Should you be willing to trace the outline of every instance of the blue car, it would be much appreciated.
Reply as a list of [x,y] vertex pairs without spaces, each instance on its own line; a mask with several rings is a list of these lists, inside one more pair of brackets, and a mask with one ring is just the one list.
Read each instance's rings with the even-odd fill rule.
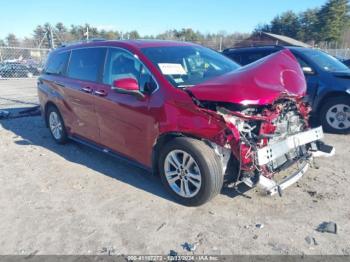
[[350,59],[343,61],[342,62],[350,68]]
[[308,48],[292,46],[263,46],[260,47],[230,48],[223,51],[223,54],[240,64],[244,66],[282,49],[287,48],[294,54],[303,70],[307,83],[307,90],[308,98],[313,110],[313,115],[322,125],[325,131],[333,133],[348,133],[350,130],[350,69],[336,58],[320,50]]

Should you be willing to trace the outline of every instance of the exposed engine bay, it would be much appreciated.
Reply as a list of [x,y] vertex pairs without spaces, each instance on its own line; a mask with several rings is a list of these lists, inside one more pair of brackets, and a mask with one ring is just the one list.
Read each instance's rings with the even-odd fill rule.
[[[226,145],[221,150],[221,157],[223,157],[223,164],[229,165],[231,161],[227,160],[228,150],[232,151],[232,155],[238,162],[239,167],[236,182],[243,182],[250,187],[259,185],[265,189],[268,194],[272,195],[276,193],[282,194],[282,190],[298,180],[305,172],[311,163],[314,155],[330,156],[334,154],[334,148],[323,144],[320,140],[323,136],[323,132],[321,127],[311,129],[308,123],[310,108],[304,100],[293,97],[286,97],[276,101],[271,105],[246,106],[229,103],[196,101],[197,105],[210,111],[214,111],[223,118],[228,128],[225,133],[226,135]],[[293,165],[297,165],[298,171],[285,178],[279,183],[273,180],[276,174]],[[220,152],[217,148],[216,152]]]
[[[216,137],[210,137],[211,145],[221,158],[226,173],[236,173],[235,183],[242,182],[251,187],[258,185],[265,189],[268,194],[272,195],[277,193],[281,194],[282,190],[297,181],[306,171],[311,164],[314,156],[330,156],[334,154],[334,148],[326,145],[320,141],[323,137],[322,127],[313,128],[309,126],[309,115],[311,108],[305,100],[307,86],[304,75],[296,59],[291,52],[285,50],[270,56],[266,57],[230,73],[225,74],[220,77],[186,89],[199,110],[208,114],[209,124],[212,118],[221,123],[221,130]],[[237,165],[236,172],[230,167],[234,161]],[[282,179],[278,179],[283,172],[287,173]],[[288,170],[296,165],[296,170],[290,171]]]

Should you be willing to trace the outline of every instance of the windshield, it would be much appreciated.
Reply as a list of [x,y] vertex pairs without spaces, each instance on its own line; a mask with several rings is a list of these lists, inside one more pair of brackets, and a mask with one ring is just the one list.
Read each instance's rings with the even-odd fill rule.
[[303,52],[306,57],[307,57],[316,64],[322,69],[326,71],[332,72],[349,70],[349,68],[337,59],[334,57],[322,51],[309,49]]
[[197,46],[170,46],[165,47],[159,47],[143,48],[142,51],[159,69],[172,85],[179,88],[184,88],[199,84],[213,78],[230,72],[240,67],[240,66],[228,58],[210,49]]

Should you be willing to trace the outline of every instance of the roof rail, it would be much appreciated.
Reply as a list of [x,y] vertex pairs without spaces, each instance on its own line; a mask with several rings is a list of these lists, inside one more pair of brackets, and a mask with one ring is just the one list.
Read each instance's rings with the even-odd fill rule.
[[269,44],[271,45],[252,45],[240,46],[228,48],[223,50],[222,52],[240,49],[247,48],[258,48],[271,47],[278,48],[282,49],[290,47],[300,47],[304,48],[306,47],[295,45],[282,45],[276,44],[278,45]]
[[93,38],[89,39],[83,39],[78,41],[70,42],[65,42],[60,45],[59,48],[62,47],[66,47],[68,46],[80,44],[87,43],[102,41],[106,41],[106,39],[104,38]]
[[224,50],[223,49],[223,53],[225,51],[235,50],[237,49],[250,48],[254,48],[261,47],[261,48],[265,47],[269,47],[280,48],[282,49],[288,46],[286,45],[274,45],[270,44],[272,45],[252,45],[240,46],[228,48]]

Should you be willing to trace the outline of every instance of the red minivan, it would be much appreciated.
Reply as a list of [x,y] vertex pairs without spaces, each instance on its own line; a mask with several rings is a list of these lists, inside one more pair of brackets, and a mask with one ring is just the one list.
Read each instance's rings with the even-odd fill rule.
[[[180,203],[190,206],[202,205],[220,192],[225,177],[233,186],[242,182],[251,187],[260,186],[268,194],[281,194],[283,189],[300,179],[306,171],[313,156],[331,156],[335,149],[320,142],[323,135],[322,127],[310,128],[308,121],[310,108],[304,100],[306,86],[303,74],[294,56],[286,49],[242,68],[226,57],[210,49],[192,43],[168,41],[134,40],[130,41],[95,41],[60,47],[51,52],[42,75],[38,78],[38,92],[43,116],[54,140],[62,144],[70,139],[89,145],[150,170],[159,175],[165,187]],[[289,173],[282,179],[277,179],[282,171]]]

